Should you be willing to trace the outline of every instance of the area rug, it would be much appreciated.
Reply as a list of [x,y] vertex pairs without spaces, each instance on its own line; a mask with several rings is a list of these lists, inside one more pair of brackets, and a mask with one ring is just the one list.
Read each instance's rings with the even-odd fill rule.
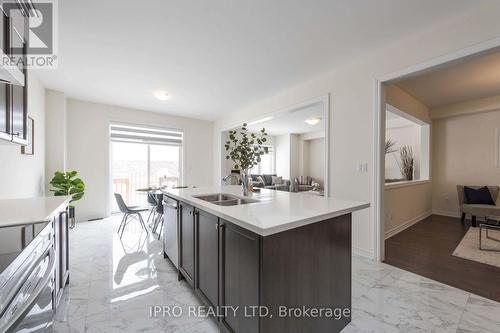
[[[462,258],[475,261],[482,263],[500,267],[500,252],[479,250],[479,228],[470,227],[467,232],[453,253],[453,255]],[[482,239],[483,248],[494,249],[500,250],[500,242],[499,242],[486,238],[486,232],[483,228]],[[489,230],[489,236],[500,240],[500,230]]]

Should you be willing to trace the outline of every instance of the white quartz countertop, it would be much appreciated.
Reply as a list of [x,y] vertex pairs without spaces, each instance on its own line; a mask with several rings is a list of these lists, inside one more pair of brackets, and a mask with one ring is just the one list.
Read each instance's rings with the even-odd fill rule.
[[0,200],[0,227],[37,223],[47,221],[55,214],[64,209],[71,199],[69,196],[60,196],[56,197],[38,197],[32,198],[12,199]]
[[304,193],[295,193],[263,189],[258,193],[249,193],[248,198],[257,199],[258,202],[232,206],[219,206],[194,197],[200,195],[208,194],[225,193],[241,197],[241,186],[221,186],[179,189],[168,189],[164,191],[167,196],[179,200],[238,225],[262,236],[266,236],[323,220],[339,216],[369,207],[369,203],[330,197],[325,197]]

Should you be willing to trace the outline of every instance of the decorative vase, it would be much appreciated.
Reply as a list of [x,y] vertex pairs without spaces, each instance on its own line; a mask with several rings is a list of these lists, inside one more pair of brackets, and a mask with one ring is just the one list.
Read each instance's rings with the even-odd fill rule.
[[249,170],[247,169],[243,170],[240,171],[240,172],[242,184],[242,192],[243,196],[247,196],[248,194],[249,178],[248,180]]

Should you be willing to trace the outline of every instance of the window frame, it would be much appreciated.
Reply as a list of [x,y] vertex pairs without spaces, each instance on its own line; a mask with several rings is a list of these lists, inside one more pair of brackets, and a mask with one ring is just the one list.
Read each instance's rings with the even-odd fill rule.
[[[148,186],[151,186],[151,145],[157,145],[176,146],[180,147],[178,161],[179,159],[179,185],[183,185],[185,182],[185,160],[186,134],[184,129],[179,128],[165,127],[139,123],[129,123],[117,121],[109,121],[108,126],[108,178],[108,189],[109,193],[108,198],[110,198],[107,207],[108,216],[111,213],[117,213],[112,210],[112,202],[115,198],[112,198],[113,192],[113,185],[112,162],[113,155],[112,144],[113,142],[130,143],[145,145],[147,146],[147,180]],[[174,145],[154,142],[139,142],[120,140],[113,140],[111,134],[111,129],[113,125],[118,126],[123,126],[138,127],[152,130],[181,133],[182,144]]]
[[[385,113],[390,112],[419,126],[420,132],[420,144],[419,167],[419,178],[410,181],[404,180],[397,182],[384,182],[386,187],[395,187],[398,185],[402,185],[421,184],[431,181],[431,124],[399,109],[390,104],[386,103]],[[385,139],[387,139],[387,120],[386,118],[385,129]]]

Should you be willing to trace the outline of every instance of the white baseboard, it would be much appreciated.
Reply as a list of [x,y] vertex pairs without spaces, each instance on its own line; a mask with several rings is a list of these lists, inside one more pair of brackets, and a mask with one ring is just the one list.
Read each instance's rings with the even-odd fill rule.
[[[461,213],[446,211],[437,210],[433,210],[432,214],[434,215],[438,215],[443,216],[455,218],[461,218]],[[480,221],[484,221],[485,218],[483,217],[479,217],[478,215],[477,220]],[[471,220],[471,215],[469,214],[466,215],[466,220]]]
[[450,217],[459,218],[461,217],[461,214],[459,212],[447,211],[437,210],[433,210],[432,213],[433,215],[437,215]]
[[432,210],[422,214],[416,217],[411,219],[400,225],[391,229],[391,230],[385,232],[385,239],[387,239],[397,234],[415,224],[432,215],[433,214]]
[[360,248],[356,247],[352,247],[352,253],[359,256],[372,260],[374,260],[374,256],[373,252]]

